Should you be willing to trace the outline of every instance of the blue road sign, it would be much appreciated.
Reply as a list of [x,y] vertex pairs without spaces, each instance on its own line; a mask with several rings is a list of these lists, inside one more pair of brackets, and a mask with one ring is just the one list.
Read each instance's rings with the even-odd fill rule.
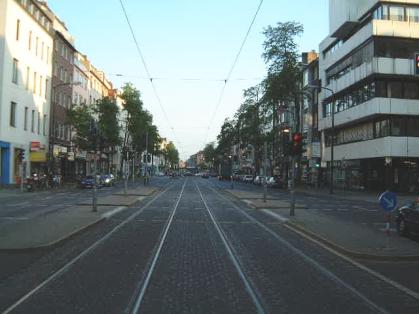
[[391,192],[385,192],[380,195],[379,200],[381,206],[384,210],[389,212],[395,210],[397,206],[397,196],[395,193]]

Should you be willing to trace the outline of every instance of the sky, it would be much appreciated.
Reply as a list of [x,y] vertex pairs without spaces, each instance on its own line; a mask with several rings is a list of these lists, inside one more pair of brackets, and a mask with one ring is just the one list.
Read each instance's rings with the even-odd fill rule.
[[[153,79],[154,89],[137,50],[119,0],[48,0],[49,6],[65,23],[75,40],[76,48],[88,57],[95,66],[104,71],[117,89],[129,82],[133,83],[140,92],[145,108],[151,112],[161,135],[174,142],[179,151],[182,160],[204,148],[207,143],[215,141],[225,118],[232,117],[242,102],[243,90],[259,83],[266,74],[266,67],[262,58],[264,37],[263,30],[269,25],[273,26],[279,22],[296,21],[304,25],[304,34],[297,40],[301,51],[318,50],[319,43],[328,35],[328,0],[264,0],[260,10],[229,81],[225,81],[261,0],[122,0],[150,75]],[[224,87],[224,92],[220,103],[220,96]]]

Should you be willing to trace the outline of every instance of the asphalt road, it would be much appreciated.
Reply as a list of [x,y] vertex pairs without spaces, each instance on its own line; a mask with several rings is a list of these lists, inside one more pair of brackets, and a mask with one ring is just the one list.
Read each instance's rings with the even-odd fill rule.
[[[10,260],[31,259],[29,263],[0,277],[0,310],[9,313],[242,313],[418,313],[419,297],[409,295],[402,290],[292,232],[263,214],[245,207],[225,195],[216,181],[197,178],[173,180],[162,179],[157,183],[166,187],[159,195],[147,198],[139,207],[133,207],[94,227],[54,249],[43,252],[32,252],[33,256],[10,256]],[[406,271],[414,271],[405,265]]]

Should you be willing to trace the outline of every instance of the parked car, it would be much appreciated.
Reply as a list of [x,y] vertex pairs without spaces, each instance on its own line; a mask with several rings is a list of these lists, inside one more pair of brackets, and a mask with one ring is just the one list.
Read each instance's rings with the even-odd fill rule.
[[407,236],[413,233],[419,233],[419,202],[411,202],[404,205],[397,209],[397,216],[396,221],[398,234],[402,236]]
[[205,179],[208,179],[209,178],[209,174],[207,173],[203,173],[201,177]]
[[258,185],[262,185],[264,182],[264,177],[262,176],[256,176],[253,182],[254,184]]
[[278,176],[268,177],[267,183],[268,187],[273,188],[283,188],[285,186],[283,181],[281,177]]
[[243,179],[243,182],[248,183],[252,183],[254,179],[255,178],[251,175],[245,175]]
[[108,174],[106,175],[102,175],[100,179],[103,186],[107,186],[109,187],[114,185],[115,183],[115,178],[112,174]]
[[[80,188],[93,188],[95,184],[95,181],[94,176],[90,175],[88,176],[84,176],[86,177],[81,178],[79,184]],[[97,185],[100,186],[100,179],[98,179]]]

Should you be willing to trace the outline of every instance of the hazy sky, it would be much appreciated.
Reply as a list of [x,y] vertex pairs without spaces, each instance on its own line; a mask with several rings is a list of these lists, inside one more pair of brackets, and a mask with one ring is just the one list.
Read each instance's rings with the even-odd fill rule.
[[260,1],[254,0],[123,0],[136,36],[163,107],[167,114],[168,120],[164,115],[142,64],[118,0],[48,0],[49,5],[65,23],[76,40],[76,49],[87,55],[94,65],[104,71],[118,89],[126,82],[132,82],[141,92],[145,107],[154,115],[154,122],[158,127],[161,135],[175,142],[183,159],[203,148],[207,142],[215,140],[224,119],[233,115],[242,102],[242,90],[260,82],[265,75],[266,69],[262,59],[263,29],[278,22],[295,21],[301,22],[305,28],[304,34],[299,41],[301,51],[318,50],[318,44],[328,33],[328,0],[264,0],[263,4],[230,80],[226,85],[225,92],[212,124],[209,125],[226,78]]

